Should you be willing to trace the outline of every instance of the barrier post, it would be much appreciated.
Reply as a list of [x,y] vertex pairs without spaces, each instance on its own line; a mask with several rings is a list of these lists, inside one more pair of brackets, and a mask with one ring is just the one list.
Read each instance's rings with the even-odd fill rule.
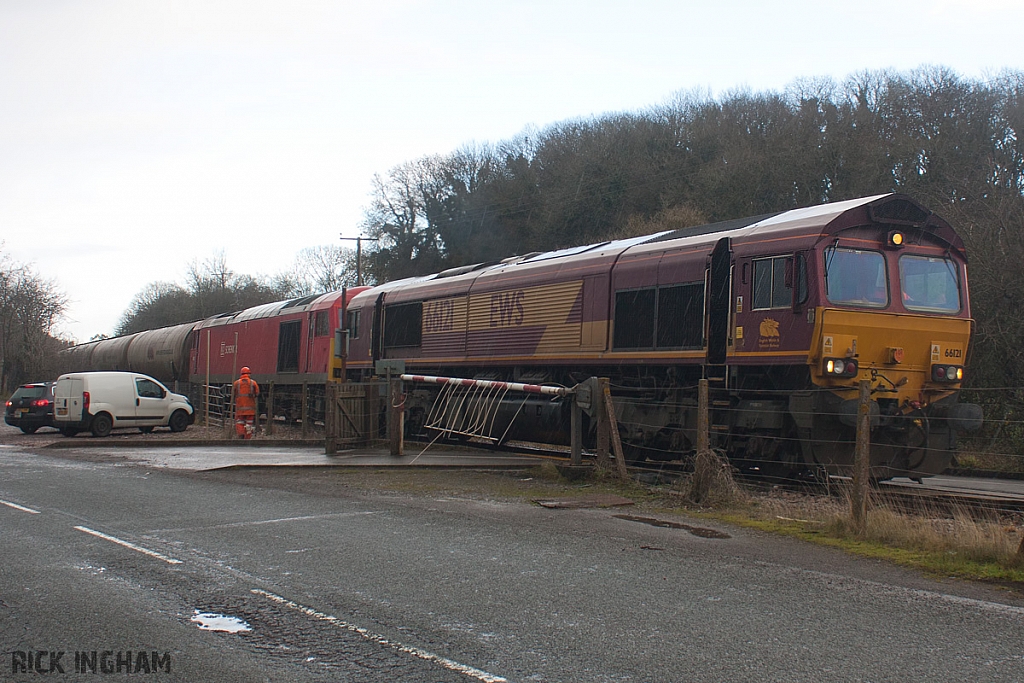
[[860,380],[859,385],[859,396],[853,481],[853,489],[851,495],[851,515],[854,528],[857,534],[863,534],[866,528],[867,509],[869,492],[870,466],[870,380]]
[[395,456],[404,456],[404,404],[403,383],[401,379],[391,379],[389,389],[389,408],[387,412],[388,429],[390,444],[390,455]]
[[578,397],[575,393],[572,400],[571,415],[571,465],[578,466],[582,465],[582,410],[577,399]]
[[[609,468],[610,425],[607,411],[603,409],[596,410],[598,420],[597,429],[597,449],[596,458],[597,466],[601,468]],[[609,388],[609,378],[598,378],[598,400],[603,403],[605,390]]]

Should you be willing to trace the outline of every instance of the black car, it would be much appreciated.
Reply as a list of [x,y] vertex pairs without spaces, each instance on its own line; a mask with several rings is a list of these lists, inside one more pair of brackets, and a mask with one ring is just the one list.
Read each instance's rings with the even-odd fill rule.
[[54,426],[54,382],[49,382],[26,384],[18,388],[6,403],[5,422],[9,425],[20,428],[25,434],[32,434],[42,426]]

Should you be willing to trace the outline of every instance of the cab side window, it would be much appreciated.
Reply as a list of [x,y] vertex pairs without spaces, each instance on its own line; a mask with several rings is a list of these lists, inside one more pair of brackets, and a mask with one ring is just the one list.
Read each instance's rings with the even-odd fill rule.
[[802,254],[759,259],[753,260],[753,276],[752,309],[759,310],[785,308],[792,306],[794,302],[794,282],[796,286],[797,303],[802,303],[807,299],[806,268],[805,260]]
[[152,398],[163,398],[163,389],[157,384],[151,380],[136,378],[137,393],[139,397]]

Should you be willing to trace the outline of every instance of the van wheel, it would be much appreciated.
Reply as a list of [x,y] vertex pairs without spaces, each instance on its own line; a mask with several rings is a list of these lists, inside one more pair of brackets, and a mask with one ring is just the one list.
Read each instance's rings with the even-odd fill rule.
[[187,429],[189,422],[189,417],[187,412],[183,410],[176,410],[170,417],[168,425],[171,432],[181,432]]
[[94,417],[91,426],[91,433],[96,437],[105,437],[110,435],[112,428],[112,421],[109,415],[105,413],[100,413]]

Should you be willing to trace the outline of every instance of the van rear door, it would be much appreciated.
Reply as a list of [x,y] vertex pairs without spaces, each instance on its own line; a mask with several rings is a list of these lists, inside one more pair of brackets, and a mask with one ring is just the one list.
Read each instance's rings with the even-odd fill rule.
[[74,378],[60,378],[56,384],[54,390],[54,396],[55,420],[61,422],[78,422],[82,420],[83,404],[83,380]]

